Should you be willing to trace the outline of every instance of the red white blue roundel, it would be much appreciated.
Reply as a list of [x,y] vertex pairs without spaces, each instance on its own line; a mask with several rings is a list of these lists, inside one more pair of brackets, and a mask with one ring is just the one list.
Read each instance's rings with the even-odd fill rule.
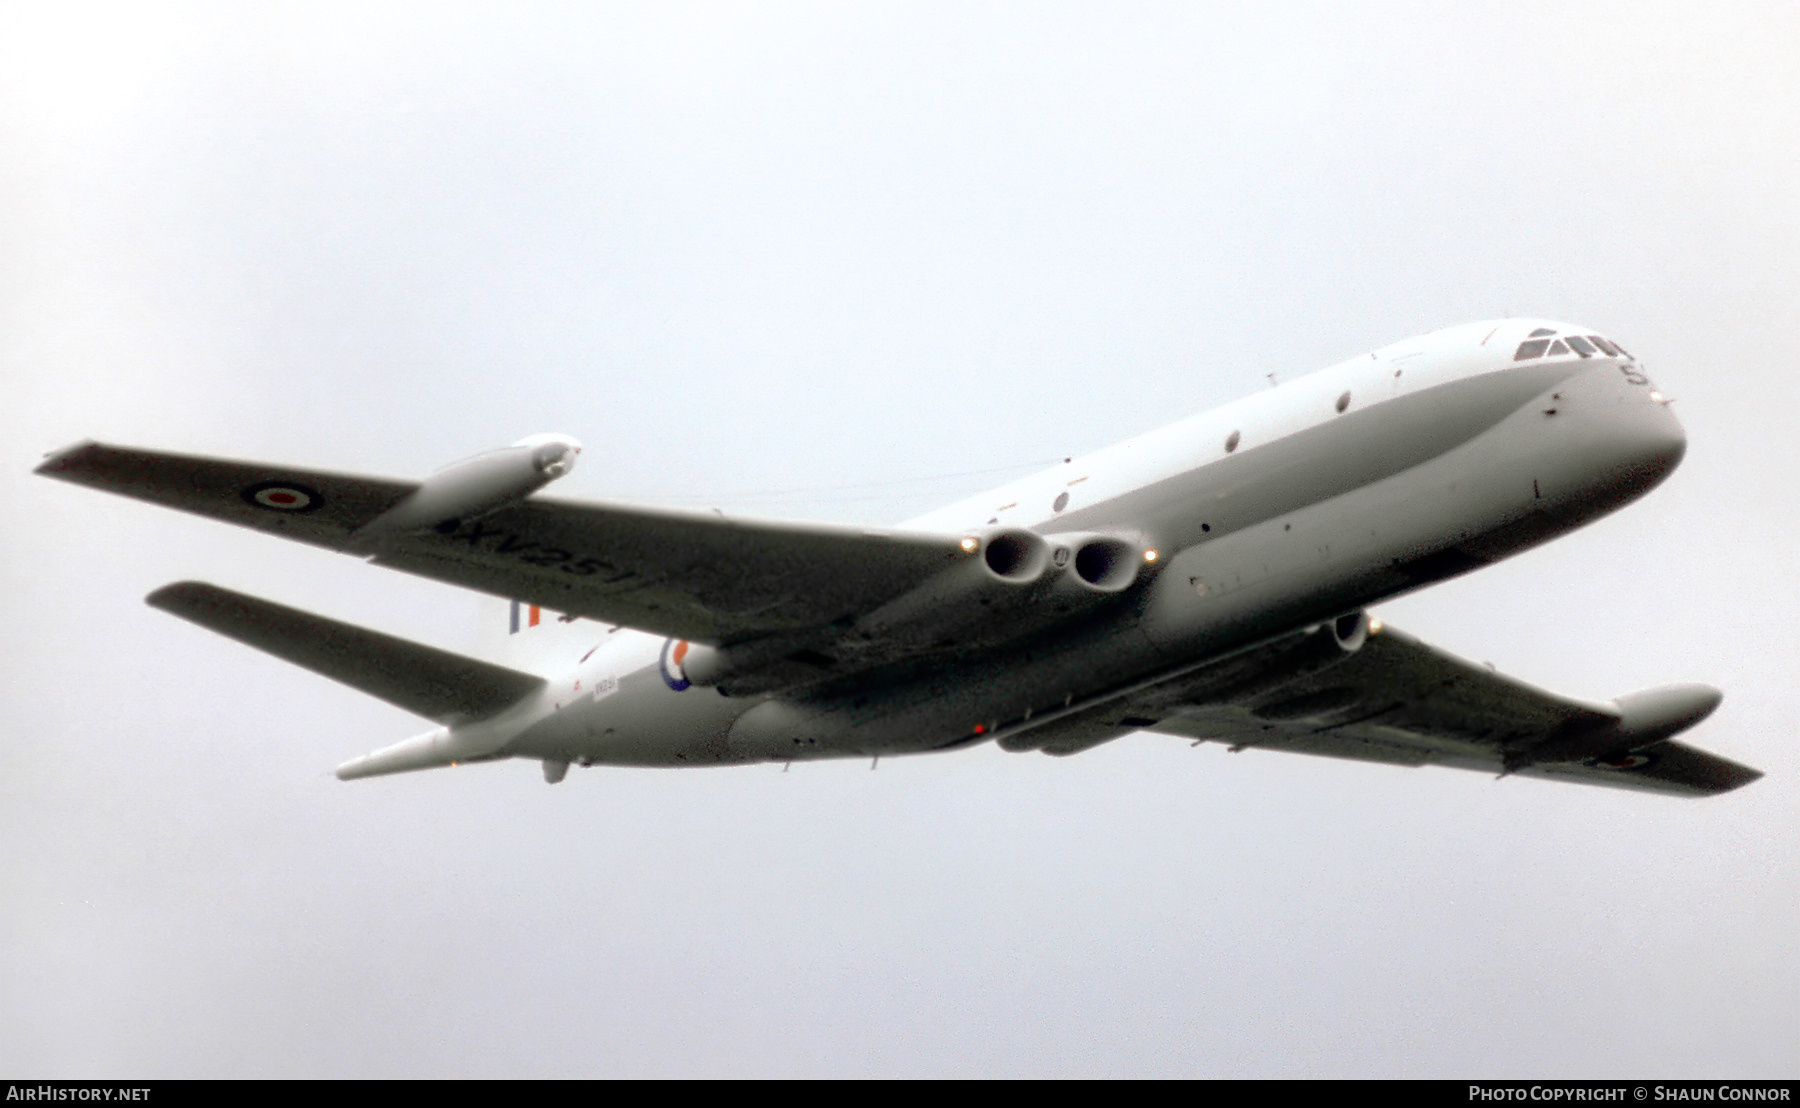
[[661,652],[659,666],[662,678],[667,686],[674,691],[683,691],[691,687],[691,683],[687,678],[682,667],[682,663],[690,647],[688,641],[666,640]]
[[315,510],[323,505],[324,499],[318,492],[303,485],[291,482],[269,481],[247,487],[242,492],[243,499],[252,506],[271,511],[302,513]]
[[1656,760],[1653,755],[1642,753],[1626,753],[1610,757],[1590,759],[1585,764],[1591,767],[1618,770],[1627,770],[1638,769],[1653,764]]

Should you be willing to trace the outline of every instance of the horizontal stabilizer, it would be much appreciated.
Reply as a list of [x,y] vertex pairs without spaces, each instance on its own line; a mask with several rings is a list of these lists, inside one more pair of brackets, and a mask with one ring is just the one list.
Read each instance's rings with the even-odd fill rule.
[[512,706],[544,685],[539,677],[344,623],[200,582],[181,582],[160,588],[145,599],[148,604],[438,722],[453,724],[492,715]]

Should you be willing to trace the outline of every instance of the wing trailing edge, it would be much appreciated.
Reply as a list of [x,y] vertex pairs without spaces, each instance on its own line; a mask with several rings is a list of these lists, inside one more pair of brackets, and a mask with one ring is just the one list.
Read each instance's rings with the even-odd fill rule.
[[[34,471],[40,475],[372,560],[379,565],[477,591],[692,642],[727,645],[773,637],[797,638],[795,650],[848,618],[874,611],[969,557],[962,535],[747,518],[612,502],[559,501],[530,494],[535,480],[568,463],[574,440],[538,436],[448,468],[423,483],[254,461],[224,459],[82,442],[51,454]],[[546,446],[565,448],[562,455],[544,458],[536,452]]]

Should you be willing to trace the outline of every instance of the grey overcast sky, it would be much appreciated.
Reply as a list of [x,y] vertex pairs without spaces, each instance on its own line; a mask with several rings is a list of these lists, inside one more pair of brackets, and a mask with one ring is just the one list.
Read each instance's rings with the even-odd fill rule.
[[[1795,749],[1800,366],[1800,6],[1631,3],[185,5],[0,5],[0,486],[6,509],[0,818],[0,1074],[31,1077],[825,1075],[1800,1076],[1800,756]],[[406,714],[145,608],[144,593],[197,577],[471,653],[502,649],[493,603],[337,557],[30,476],[40,454],[81,438],[407,476],[544,429],[579,435],[588,451],[559,493],[729,507],[743,513],[894,522],[1046,460],[1093,448],[1420,331],[1512,313],[1581,321],[1641,355],[1690,433],[1686,464],[1650,498],[1541,550],[1377,610],[1425,639],[1561,692],[1600,699],[1673,680],[1717,683],[1727,699],[1696,740],[1769,776],[1708,802],[1249,752],[1140,734],[1069,760],[982,750],[889,762],[692,771],[580,770],[552,789],[524,762],[340,784],[330,766],[425,728]]]

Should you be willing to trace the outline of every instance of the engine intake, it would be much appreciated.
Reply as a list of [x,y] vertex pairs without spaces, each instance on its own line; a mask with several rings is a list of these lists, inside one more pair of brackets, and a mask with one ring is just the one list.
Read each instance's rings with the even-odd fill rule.
[[1143,544],[1121,536],[1096,533],[1062,533],[1048,537],[1054,563],[1060,571],[1052,590],[1066,599],[1077,597],[1093,600],[1094,594],[1109,595],[1121,592],[1135,583],[1145,564],[1145,552]]
[[1050,547],[1044,538],[1030,531],[1009,529],[976,536],[965,542],[964,549],[980,556],[964,558],[857,621],[856,629],[863,634],[905,640],[966,639],[971,642],[986,641],[1011,620],[1000,618],[1026,604],[1033,596],[1051,561]]
[[1380,628],[1366,613],[1358,610],[1293,635],[1286,640],[1274,643],[1254,657],[1254,662],[1240,670],[1231,665],[1216,686],[1196,688],[1194,695],[1199,701],[1253,705],[1256,712],[1281,712],[1284,706],[1270,703],[1265,698],[1278,696],[1284,688],[1330,669],[1357,653]]
[[987,567],[997,578],[1009,582],[1023,584],[1031,582],[1043,573],[1050,556],[1047,543],[1034,533],[1026,531],[1009,531],[994,535],[983,544],[982,559]]
[[1339,616],[1330,623],[1331,636],[1338,649],[1345,654],[1353,654],[1364,645],[1372,631],[1371,621],[1365,612],[1359,611]]
[[1102,536],[1083,541],[1075,549],[1072,561],[1075,577],[1084,585],[1097,592],[1113,593],[1122,591],[1134,583],[1144,562],[1142,553],[1135,545],[1118,538]]

